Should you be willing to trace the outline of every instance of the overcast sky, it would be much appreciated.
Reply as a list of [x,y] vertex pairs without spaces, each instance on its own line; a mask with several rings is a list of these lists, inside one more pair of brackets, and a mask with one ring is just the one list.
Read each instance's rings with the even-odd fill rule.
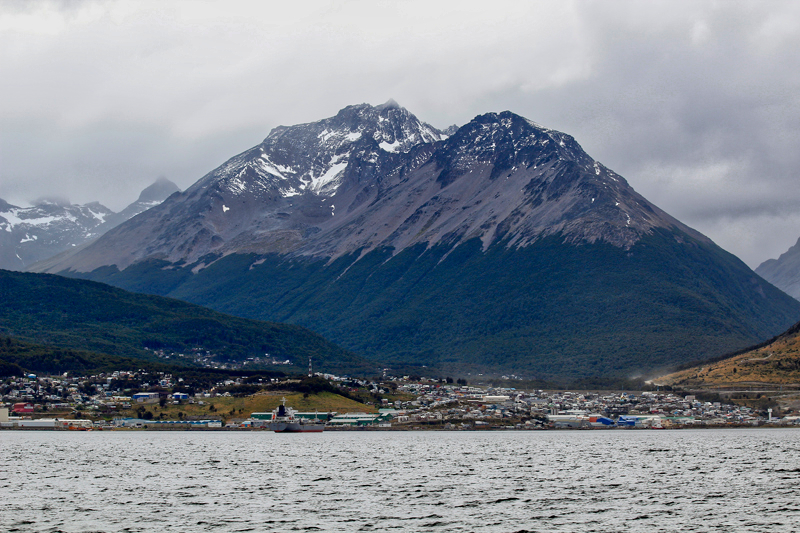
[[78,204],[96,200],[118,211],[161,175],[185,188],[230,157],[260,142],[274,126],[308,122],[334,115],[343,106],[365,102],[376,105],[393,98],[421,119],[438,127],[463,124],[482,112],[510,110],[538,123],[573,135],[590,155],[625,177],[636,190],[672,215],[700,231],[753,267],[783,252],[800,238],[800,2],[622,1],[487,2],[375,1],[297,2],[107,1],[0,1],[0,197],[16,205],[28,205],[37,198],[59,196]]

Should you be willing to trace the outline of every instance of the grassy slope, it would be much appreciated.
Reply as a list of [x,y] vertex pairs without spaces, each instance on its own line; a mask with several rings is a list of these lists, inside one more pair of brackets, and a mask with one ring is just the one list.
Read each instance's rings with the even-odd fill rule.
[[169,281],[145,285],[160,265],[142,266],[119,273],[108,271],[95,273],[109,282],[143,290],[167,290],[170,295],[240,316],[291,322],[310,327],[343,346],[374,359],[437,365],[447,374],[489,370],[520,373],[529,377],[567,381],[590,376],[628,376],[718,355],[770,338],[800,318],[800,304],[754,275],[741,261],[723,250],[678,236],[688,243],[678,245],[673,234],[654,233],[628,251],[604,244],[573,246],[549,237],[523,249],[509,249],[501,243],[482,253],[478,240],[450,249],[415,247],[392,257],[390,250],[373,251],[354,263],[356,253],[329,264],[270,256],[254,267],[254,256],[228,256],[194,276],[186,268],[168,273]]
[[[375,406],[368,406],[330,392],[311,394],[306,397],[300,393],[286,393],[261,393],[250,396],[238,398],[230,397],[217,397],[205,400],[203,406],[196,404],[182,404],[178,405],[168,404],[161,408],[158,404],[145,404],[144,407],[149,410],[157,417],[163,412],[165,419],[178,420],[178,412],[183,412],[186,417],[231,418],[246,418],[255,412],[270,412],[278,406],[285,396],[286,404],[301,412],[315,411],[324,412],[377,412]],[[132,408],[130,416],[136,416]],[[213,411],[208,408],[213,405]]]
[[717,387],[738,384],[745,385],[766,383],[783,385],[792,384],[800,384],[800,322],[770,342],[727,358],[699,365],[660,377],[655,381],[660,384],[688,387]]
[[317,369],[335,372],[372,372],[375,366],[327,341],[322,337],[300,326],[256,321],[231,316],[173,299],[132,293],[99,283],[50,275],[0,271],[0,333],[33,343],[131,358],[154,358],[146,347],[186,353],[197,347],[217,353],[223,360],[240,361],[251,356],[263,356],[266,352],[280,359],[292,359],[302,368],[312,356]]
[[90,411],[85,411],[75,414],[69,409],[47,411],[48,416],[56,416],[60,418],[89,417],[93,419],[111,419],[115,417],[138,418],[138,409],[143,408],[153,414],[154,419],[173,420],[181,420],[181,412],[184,419],[220,419],[226,422],[232,419],[244,419],[256,412],[270,412],[281,403],[282,398],[286,397],[286,404],[301,412],[335,412],[339,413],[358,412],[378,412],[375,407],[359,403],[339,395],[328,392],[322,392],[305,396],[299,393],[286,393],[277,392],[268,394],[261,393],[245,397],[218,397],[203,399],[204,405],[184,402],[176,405],[170,402],[162,407],[157,403],[144,404],[134,403],[130,409],[118,409],[105,413]]

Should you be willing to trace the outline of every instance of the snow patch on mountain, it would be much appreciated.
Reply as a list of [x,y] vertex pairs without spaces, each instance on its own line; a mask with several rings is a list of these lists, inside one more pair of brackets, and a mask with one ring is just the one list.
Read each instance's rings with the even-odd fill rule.
[[401,145],[400,141],[396,141],[392,143],[389,143],[385,141],[381,141],[379,145],[381,149],[387,152],[392,152],[392,153],[397,151]]
[[322,175],[318,177],[311,177],[311,180],[309,190],[318,194],[323,194],[326,192],[333,191],[341,183],[340,175],[348,165],[348,161],[339,162],[340,157],[332,161],[326,172]]
[[263,153],[259,161],[262,169],[268,173],[273,175],[282,179],[286,179],[286,174],[293,174],[294,170],[290,167],[283,166],[272,162],[267,154]]

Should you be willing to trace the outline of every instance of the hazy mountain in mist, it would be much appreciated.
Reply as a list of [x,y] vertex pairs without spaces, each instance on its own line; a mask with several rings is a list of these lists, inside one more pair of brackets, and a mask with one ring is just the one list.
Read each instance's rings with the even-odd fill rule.
[[777,259],[769,259],[757,267],[755,271],[765,279],[796,299],[800,300],[800,238],[797,243],[789,249]]

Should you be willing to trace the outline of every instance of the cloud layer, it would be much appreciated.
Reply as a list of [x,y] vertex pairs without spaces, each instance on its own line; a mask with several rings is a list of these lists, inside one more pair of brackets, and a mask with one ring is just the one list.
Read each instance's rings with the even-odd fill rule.
[[42,196],[63,195],[75,202],[98,200],[117,210],[136,198],[140,190],[163,174],[185,188],[231,156],[261,141],[273,126],[313,121],[333,114],[344,105],[365,102],[378,104],[392,97],[422,119],[440,127],[464,123],[480,113],[509,109],[543,125],[573,134],[589,154],[621,174],[644,196],[753,266],[784,251],[800,237],[800,187],[796,187],[800,158],[800,4],[789,2],[506,2],[491,8],[484,2],[264,2],[4,2],[0,11],[0,198],[20,204]]

